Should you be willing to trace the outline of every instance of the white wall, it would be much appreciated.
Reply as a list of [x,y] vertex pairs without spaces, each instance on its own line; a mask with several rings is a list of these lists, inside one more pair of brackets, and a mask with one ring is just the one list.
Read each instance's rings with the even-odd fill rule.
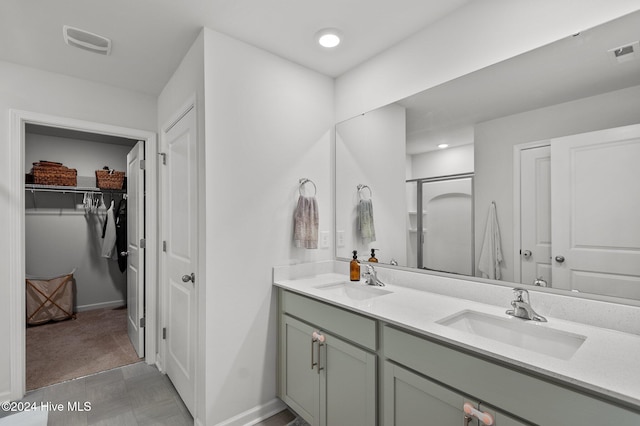
[[336,118],[340,121],[395,101],[445,82],[616,18],[638,9],[638,0],[542,0],[534,1],[518,0],[487,0],[471,2],[438,22],[337,78],[336,83]]
[[[106,213],[106,208],[101,209],[99,213],[84,215],[84,209],[76,209],[76,204],[82,204],[84,194],[35,192],[35,194],[28,193],[25,198],[26,213],[25,232],[25,250],[26,270],[28,274],[47,277],[64,274],[76,268],[74,309],[79,311],[104,307],[120,306],[126,303],[126,273],[121,272],[116,261],[101,257],[102,237],[102,227]],[[95,182],[95,171],[106,165],[117,170],[126,171],[127,163],[126,158],[131,147],[111,144],[27,133],[25,144],[25,170],[30,170],[33,163],[41,160],[58,161],[69,167],[77,169],[79,178],[88,177],[87,182]],[[105,191],[104,202],[108,205],[113,197]],[[115,195],[116,208],[122,195]]]
[[472,143],[467,145],[457,146],[445,149],[417,154],[411,156],[411,171],[412,175],[411,179],[425,178],[465,173],[472,173],[474,170],[474,147]]
[[640,85],[632,88],[612,92],[506,117],[478,124],[475,130],[475,225],[476,261],[480,253],[489,205],[492,200],[496,202],[504,261],[502,271],[503,281],[514,281],[513,267],[516,253],[520,248],[513,248],[513,146],[517,144],[626,125],[640,123]]
[[321,231],[332,231],[331,167],[330,152],[333,117],[333,80],[246,44],[211,30],[205,30],[205,85],[206,131],[205,135],[206,191],[206,344],[206,423],[215,424],[275,400],[276,387],[276,305],[272,282],[271,266],[332,259],[333,249],[304,250],[293,247],[293,212],[298,198],[298,180],[305,176],[316,183]]
[[[387,263],[393,258],[401,264],[406,263],[406,241],[397,237],[405,234],[407,217],[405,193],[405,144],[406,112],[404,107],[393,104],[339,124],[336,129],[336,231],[345,233],[345,246],[336,248],[338,257],[351,258],[353,249],[357,250],[359,259],[366,260],[370,257],[370,248],[376,248],[380,250],[377,254],[379,261]],[[357,206],[360,198],[357,189],[358,184],[368,185],[371,190],[376,241],[368,244],[363,243],[356,230],[357,216]],[[369,190],[363,188],[362,193],[365,197],[369,197]]]
[[[126,90],[0,61],[0,143],[0,235],[3,239],[8,237],[16,227],[15,218],[16,209],[22,208],[19,201],[15,199],[11,189],[12,180],[10,163],[12,147],[20,141],[10,140],[10,109],[23,110],[144,130],[156,131],[155,97]],[[11,285],[23,286],[23,283],[10,283],[9,274],[12,267],[10,263],[12,247],[0,244],[0,341],[9,341],[11,327],[10,290]],[[4,345],[0,352],[0,399],[5,399],[11,387],[11,376],[10,345]]]

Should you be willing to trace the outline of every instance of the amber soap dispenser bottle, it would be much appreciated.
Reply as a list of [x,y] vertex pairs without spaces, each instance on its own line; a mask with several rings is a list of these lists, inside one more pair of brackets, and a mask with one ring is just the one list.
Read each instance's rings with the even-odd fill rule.
[[350,280],[353,281],[360,281],[360,265],[357,259],[357,251],[353,249],[353,258],[351,262],[350,263]]
[[371,256],[368,260],[368,262],[371,262],[378,263],[378,260],[375,255],[375,251],[379,249],[372,248],[371,251]]

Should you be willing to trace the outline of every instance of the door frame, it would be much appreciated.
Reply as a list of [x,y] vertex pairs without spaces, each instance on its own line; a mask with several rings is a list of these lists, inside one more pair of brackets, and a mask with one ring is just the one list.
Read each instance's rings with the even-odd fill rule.
[[521,246],[521,183],[521,152],[525,150],[547,146],[551,145],[551,139],[537,141],[519,144],[513,147],[513,226],[514,230],[513,235],[513,255],[514,281],[520,282],[521,278],[521,265],[522,259],[520,254]]
[[9,266],[9,283],[17,283],[10,286],[10,344],[11,374],[10,399],[17,400],[24,396],[26,388],[26,334],[25,279],[25,205],[24,184],[25,168],[24,164],[26,123],[108,135],[144,141],[145,149],[146,192],[145,197],[145,233],[147,252],[145,259],[146,278],[145,283],[146,293],[145,306],[145,360],[147,364],[155,364],[157,349],[156,323],[157,311],[157,290],[155,286],[146,284],[157,282],[157,200],[157,139],[155,133],[147,131],[27,111],[12,109],[10,127],[10,171],[11,181],[9,185],[10,206],[9,217],[11,231],[8,240],[10,251]]

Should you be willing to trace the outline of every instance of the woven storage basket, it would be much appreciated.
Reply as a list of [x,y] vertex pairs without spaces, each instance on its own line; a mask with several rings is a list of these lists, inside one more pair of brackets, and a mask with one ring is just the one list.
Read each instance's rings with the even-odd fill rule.
[[123,172],[112,170],[95,170],[96,176],[97,187],[101,189],[115,189],[119,190],[122,189],[125,175],[125,172]]
[[77,170],[68,168],[59,163],[44,161],[39,161],[41,162],[34,163],[31,172],[34,184],[42,185],[63,186],[77,186]]

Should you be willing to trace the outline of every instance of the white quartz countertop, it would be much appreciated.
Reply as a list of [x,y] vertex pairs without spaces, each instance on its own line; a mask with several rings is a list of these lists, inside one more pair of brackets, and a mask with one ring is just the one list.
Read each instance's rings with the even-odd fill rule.
[[[640,336],[617,331],[549,317],[546,323],[527,321],[534,326],[551,328],[587,337],[585,341],[570,359],[561,359],[451,328],[436,322],[466,309],[518,321],[525,321],[508,316],[505,312],[510,306],[502,307],[395,285],[388,285],[383,288],[391,293],[361,300],[321,288],[332,283],[345,282],[355,286],[365,286],[361,282],[351,283],[348,276],[335,273],[326,273],[297,279],[275,279],[274,284],[278,287],[357,312],[365,315],[483,355],[507,364],[609,397],[640,409]],[[535,310],[535,300],[531,301]]]

